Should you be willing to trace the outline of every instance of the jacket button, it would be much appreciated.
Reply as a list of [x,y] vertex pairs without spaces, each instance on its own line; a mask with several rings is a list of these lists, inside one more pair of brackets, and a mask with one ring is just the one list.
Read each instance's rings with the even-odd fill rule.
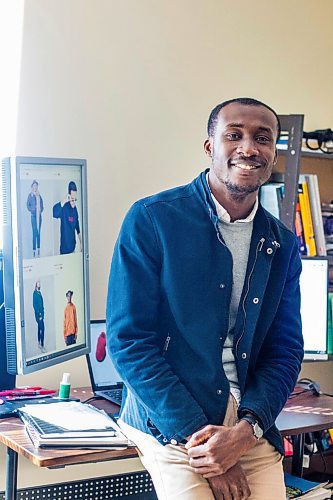
[[177,441],[178,440],[172,439],[171,438],[170,443],[173,445],[177,445],[178,444]]
[[225,287],[225,284],[223,283],[222,283],[218,286],[222,289],[226,288]]
[[272,248],[268,248],[267,250],[267,254],[272,254],[273,253],[273,249]]
[[244,351],[241,356],[242,356],[242,359],[246,359],[247,357],[247,355]]
[[168,442],[168,439],[167,438],[163,438],[163,442],[166,443]]
[[222,390],[220,389],[218,389],[217,392],[218,395],[221,395],[222,394]]
[[259,302],[259,298],[255,297],[253,300],[254,305],[255,304],[258,304]]

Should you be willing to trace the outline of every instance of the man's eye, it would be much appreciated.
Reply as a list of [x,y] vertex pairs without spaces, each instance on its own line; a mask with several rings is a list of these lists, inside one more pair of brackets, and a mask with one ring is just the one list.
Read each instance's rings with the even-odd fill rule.
[[230,141],[238,140],[240,136],[238,133],[229,133],[226,135],[227,139],[232,140]]
[[257,141],[263,144],[265,144],[271,142],[271,139],[269,137],[265,136],[258,136],[257,139]]

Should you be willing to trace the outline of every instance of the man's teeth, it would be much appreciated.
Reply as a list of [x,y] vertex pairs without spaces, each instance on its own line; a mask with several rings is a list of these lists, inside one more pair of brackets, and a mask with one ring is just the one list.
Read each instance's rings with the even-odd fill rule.
[[234,165],[238,168],[240,168],[246,170],[250,170],[255,169],[258,167],[255,165],[251,165],[238,163]]

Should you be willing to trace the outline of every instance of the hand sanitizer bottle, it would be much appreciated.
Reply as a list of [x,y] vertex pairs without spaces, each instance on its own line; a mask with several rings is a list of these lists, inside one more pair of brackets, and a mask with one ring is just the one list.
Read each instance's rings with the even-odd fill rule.
[[59,395],[59,399],[68,399],[70,394],[70,373],[63,373],[63,377],[61,383],[60,382]]

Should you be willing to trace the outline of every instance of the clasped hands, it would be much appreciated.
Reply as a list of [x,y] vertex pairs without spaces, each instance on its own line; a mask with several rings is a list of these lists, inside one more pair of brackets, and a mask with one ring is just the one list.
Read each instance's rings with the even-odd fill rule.
[[216,499],[235,499],[244,500],[249,497],[250,492],[245,475],[241,467],[238,463],[239,459],[243,455],[256,444],[256,439],[249,423],[245,421],[241,421],[233,427],[207,425],[192,435],[185,446],[188,451],[189,463],[196,473],[200,474],[207,479],[210,484]]

